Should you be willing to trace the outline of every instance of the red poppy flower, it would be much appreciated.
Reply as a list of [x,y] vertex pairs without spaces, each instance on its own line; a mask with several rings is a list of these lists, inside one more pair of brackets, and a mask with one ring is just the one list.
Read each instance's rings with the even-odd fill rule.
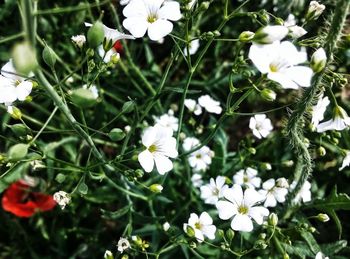
[[120,41],[116,41],[114,45],[113,46],[113,47],[117,53],[121,54],[123,51],[123,47]]
[[21,180],[12,184],[5,192],[2,198],[2,206],[4,210],[9,212],[19,217],[31,217],[35,212],[40,211],[47,211],[53,209],[56,205],[56,203],[51,195],[46,195],[42,193],[35,192],[31,192],[30,187],[26,182]]

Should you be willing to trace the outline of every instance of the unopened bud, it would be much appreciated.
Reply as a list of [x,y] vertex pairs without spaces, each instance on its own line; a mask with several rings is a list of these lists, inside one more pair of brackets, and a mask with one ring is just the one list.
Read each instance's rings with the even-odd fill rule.
[[16,108],[18,107],[12,106],[8,106],[7,109],[8,113],[10,114],[13,119],[20,120],[22,118],[22,114],[20,110],[21,109]]
[[13,62],[15,68],[17,72],[23,75],[28,75],[28,74],[36,69],[38,65],[35,51],[30,44],[26,41],[25,41],[14,46],[14,48],[12,52]]
[[57,57],[56,53],[54,52],[52,48],[47,45],[46,45],[42,53],[42,56],[45,63],[50,67],[54,67],[55,63],[56,63]]
[[316,228],[312,227],[310,227],[308,228],[309,232],[314,233],[316,230]]
[[135,176],[138,178],[142,178],[144,174],[143,170],[139,169],[136,169],[135,172]]
[[284,259],[289,259],[290,258],[288,254],[286,253],[284,253],[283,258]]
[[229,241],[231,242],[235,235],[235,233],[230,227],[226,232],[226,236]]
[[198,10],[201,11],[205,11],[209,8],[210,4],[210,2],[206,1],[204,2],[202,2],[199,7]]
[[262,162],[261,167],[263,170],[267,170],[268,171],[272,169],[272,167],[270,163],[263,163]]
[[249,149],[248,147],[248,152],[253,155],[257,154],[256,153],[256,149],[252,147],[250,147]]
[[271,213],[268,218],[268,222],[270,225],[275,227],[276,225],[277,227],[278,221],[278,217],[275,213]]
[[170,226],[169,222],[165,222],[162,227],[164,228],[162,229],[166,232],[169,230]]
[[266,88],[264,89],[260,92],[261,97],[265,100],[268,101],[274,101],[276,98],[276,93],[272,90]]
[[159,184],[152,184],[149,188],[149,190],[155,193],[161,193],[163,189],[163,186]]
[[320,146],[317,150],[318,154],[322,157],[326,155],[326,149],[324,147]]
[[88,42],[90,47],[92,48],[96,48],[98,46],[103,42],[104,38],[104,30],[103,25],[100,21],[96,21],[89,29],[87,35]]
[[275,21],[277,25],[283,25],[284,24],[284,20],[281,18],[276,18]]
[[317,20],[320,15],[322,14],[325,9],[325,5],[321,4],[320,4],[316,1],[311,1],[305,18],[307,21],[316,20]]
[[254,37],[255,33],[250,31],[243,31],[239,36],[239,41],[243,42],[247,42],[251,41]]
[[106,250],[104,255],[104,259],[114,259],[112,252],[108,250]]
[[195,232],[193,228],[191,226],[187,225],[186,230],[186,234],[190,237],[194,237],[195,236]]
[[265,241],[261,240],[257,240],[255,243],[254,247],[257,249],[262,249],[262,250],[267,248],[267,243],[266,245]]
[[322,222],[326,222],[330,220],[330,219],[328,215],[323,213],[319,213],[317,216],[317,219]]
[[8,159],[11,161],[18,161],[25,157],[27,155],[29,146],[30,145],[21,143],[10,147],[10,148],[8,151]]
[[315,73],[321,72],[325,67],[326,66],[327,58],[325,50],[322,48],[320,48],[316,50],[312,56],[311,59],[310,63],[311,67]]

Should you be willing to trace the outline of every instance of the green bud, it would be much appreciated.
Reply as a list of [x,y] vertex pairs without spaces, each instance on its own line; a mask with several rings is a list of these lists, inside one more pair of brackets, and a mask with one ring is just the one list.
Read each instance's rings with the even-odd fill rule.
[[278,217],[275,213],[271,213],[268,218],[268,222],[270,225],[275,227],[276,225],[277,227],[278,221]]
[[122,108],[122,112],[125,113],[129,113],[133,111],[134,107],[134,105],[135,105],[133,101],[128,101],[124,103]]
[[29,134],[29,130],[25,125],[21,124],[13,124],[15,125],[10,125],[9,127],[14,134],[18,137],[24,136],[28,134]]
[[89,57],[93,57],[94,55],[94,50],[90,48],[88,50],[87,48],[86,55]]
[[199,7],[198,10],[201,11],[205,11],[209,8],[210,4],[210,2],[206,1],[204,2],[202,2]]
[[256,153],[256,149],[252,147],[250,147],[249,149],[248,147],[248,152],[253,155],[257,154]]
[[120,58],[120,57],[119,53],[116,53],[112,55],[110,59],[110,62],[113,64],[117,64],[119,62]]
[[265,234],[267,233],[260,233],[258,238],[262,240],[265,240],[267,235]]
[[322,157],[326,155],[326,149],[324,147],[320,146],[317,150],[318,154]]
[[9,160],[12,161],[18,161],[25,157],[27,155],[29,146],[28,144],[24,144],[20,143],[21,144],[17,144],[9,148],[7,155]]
[[221,34],[218,30],[214,30],[216,31],[213,31],[214,37],[220,37],[221,35]]
[[323,213],[319,213],[317,216],[317,219],[322,222],[326,222],[330,220],[330,219],[328,215]]
[[136,169],[135,172],[135,176],[138,178],[142,178],[144,174],[143,170],[139,169]]
[[282,164],[283,166],[288,167],[292,167],[294,165],[294,161],[292,160],[285,160],[287,161],[283,161]]
[[114,259],[114,257],[111,251],[107,250],[106,250],[104,255],[104,259]]
[[47,45],[45,45],[45,47],[42,53],[42,56],[44,61],[48,66],[53,67],[54,67],[55,63],[56,63],[57,57],[56,53],[54,52],[52,48],[51,48]]
[[88,42],[90,47],[92,48],[96,48],[97,47],[103,42],[104,38],[104,29],[103,25],[100,21],[96,21],[89,29],[87,35]]
[[288,254],[286,253],[284,253],[283,258],[284,259],[289,259],[290,258]]
[[225,237],[225,233],[224,230],[220,229],[218,229],[217,232],[219,236],[219,237],[224,238]]
[[26,41],[25,42],[19,43],[14,46],[12,53],[13,60],[14,66],[16,70],[19,74],[26,75],[33,71],[37,68],[38,64],[35,51],[30,44]]
[[267,14],[265,10],[263,11],[258,14],[261,21],[264,25],[265,25],[269,24],[270,20],[270,18],[268,14]]
[[163,189],[163,186],[159,184],[152,184],[149,188],[149,190],[155,193],[161,193]]
[[93,59],[92,59],[88,61],[88,72],[91,73],[93,71],[96,66],[96,65]]
[[194,230],[191,226],[187,225],[186,230],[187,235],[190,237],[194,237],[195,235],[195,231]]
[[118,128],[115,128],[111,130],[108,135],[112,141],[119,141],[125,138],[126,134],[125,133],[122,129]]
[[244,42],[250,42],[254,37],[255,33],[254,33],[250,31],[243,31],[239,36],[239,41]]
[[261,240],[257,240],[255,243],[254,247],[257,249],[261,249],[263,250],[267,248],[267,243],[266,245],[265,241]]
[[85,108],[90,107],[96,104],[96,98],[92,92],[88,89],[83,88],[79,88],[74,90],[71,92],[71,99],[73,103],[80,107]]
[[262,162],[261,167],[263,170],[267,170],[268,171],[272,169],[272,167],[270,163],[265,163],[267,162],[263,163]]
[[314,233],[316,230],[316,228],[312,227],[310,227],[308,228],[309,232]]
[[284,25],[284,20],[278,17],[275,19],[275,23],[278,25]]
[[121,258],[122,259],[129,259],[129,256],[127,254],[123,254]]
[[64,174],[60,173],[56,175],[55,180],[59,183],[63,183],[65,181],[66,177]]
[[260,92],[260,95],[264,100],[269,101],[270,101],[270,102],[275,100],[276,98],[276,93],[272,90],[265,88]]
[[198,248],[197,247],[197,246],[196,242],[190,242],[189,244],[192,249]]
[[230,227],[226,232],[226,236],[229,241],[231,242],[235,235],[235,233]]

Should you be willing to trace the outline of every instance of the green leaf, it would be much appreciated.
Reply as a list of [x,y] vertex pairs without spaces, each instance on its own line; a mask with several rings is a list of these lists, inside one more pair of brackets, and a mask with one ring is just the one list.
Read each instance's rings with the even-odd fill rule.
[[301,237],[305,240],[312,252],[316,254],[320,251],[320,248],[318,244],[313,235],[309,232],[305,230],[301,230],[300,233]]
[[328,256],[334,255],[335,254],[339,252],[347,246],[347,241],[345,240],[340,240],[333,243],[326,244],[320,245],[321,249],[322,252]]

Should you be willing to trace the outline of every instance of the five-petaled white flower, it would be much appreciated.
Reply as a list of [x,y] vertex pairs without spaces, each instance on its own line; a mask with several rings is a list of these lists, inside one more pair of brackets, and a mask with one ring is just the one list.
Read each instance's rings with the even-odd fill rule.
[[176,139],[172,137],[173,131],[160,125],[156,124],[155,126],[147,128],[144,132],[142,138],[142,142],[146,149],[138,155],[138,160],[141,165],[146,172],[151,172],[153,169],[155,164],[159,174],[163,175],[167,172],[173,169],[173,164],[169,157],[173,158],[177,157],[178,153],[176,149]]
[[54,192],[53,198],[59,205],[60,206],[62,210],[66,207],[66,205],[70,203],[71,199],[71,196],[67,193],[63,191],[59,191],[55,193]]
[[333,113],[333,117],[332,119],[319,124],[317,127],[317,132],[321,133],[329,130],[334,130],[341,131],[350,126],[350,119],[345,110],[339,106],[336,106],[334,109]]
[[279,83],[284,89],[297,89],[300,87],[309,87],[311,83],[311,79],[313,75],[313,72],[311,68],[304,66],[297,65],[307,61],[307,55],[305,51],[298,51],[296,47],[292,43],[287,41],[281,42],[276,41],[275,43],[264,45],[259,45],[253,44],[250,48],[249,53],[249,57],[257,68],[262,74],[266,74],[269,79]]
[[262,138],[266,138],[270,133],[273,129],[273,127],[270,119],[265,116],[267,115],[263,114],[257,114],[250,118],[249,127],[253,132],[253,133],[256,137],[260,139]]
[[269,215],[269,210],[261,206],[255,206],[260,202],[264,200],[263,196],[253,189],[249,188],[244,191],[244,194],[240,185],[234,184],[232,188],[226,189],[223,194],[226,200],[217,202],[216,206],[218,210],[219,216],[221,219],[226,220],[232,218],[231,225],[231,229],[238,231],[249,232],[253,230],[253,225],[252,218],[257,224],[262,225],[264,217]]
[[153,0],[142,0],[138,1],[131,1],[123,10],[123,14],[126,18],[123,22],[123,26],[136,38],[143,37],[148,30],[148,35],[151,40],[156,41],[160,40],[171,32],[173,28],[173,24],[169,21],[176,21],[181,19],[180,4],[175,1]]
[[[295,203],[299,203],[300,201],[307,202],[311,201],[311,183],[308,181],[306,181],[298,193],[295,197],[293,201]],[[290,190],[294,190],[297,184],[297,183],[295,180],[290,186]]]
[[174,114],[173,110],[169,110],[167,114],[164,114],[159,117],[155,117],[154,115],[154,119],[156,123],[164,127],[172,129],[173,131],[177,131],[178,129],[178,118],[175,117]]
[[[213,221],[209,214],[207,212],[203,212],[198,218],[198,215],[194,213],[191,213],[188,222],[183,225],[183,228],[186,233],[189,233],[190,230],[194,231],[194,235],[198,242],[200,242],[204,241],[204,237],[206,236],[208,238],[212,240],[215,239],[216,226],[214,224],[213,226]],[[190,226],[191,230],[188,229]]]
[[259,188],[261,184],[261,178],[257,177],[257,175],[258,171],[250,167],[246,168],[248,169],[243,170],[243,169],[238,171],[233,177],[233,179],[234,183],[244,187],[251,188],[256,189],[254,188]]
[[350,165],[350,151],[346,151],[346,155],[343,160],[342,165],[339,169],[339,171],[343,170],[344,168]]
[[194,113],[194,114],[198,116],[199,115],[202,113],[202,107],[198,104],[197,103],[195,100],[191,99],[185,99],[184,105],[189,109],[189,111]]
[[223,197],[223,193],[228,187],[229,186],[225,184],[226,178],[223,176],[217,176],[215,180],[212,178],[210,179],[210,183],[202,186],[200,188],[201,193],[201,197],[204,201],[205,203],[210,204],[216,205],[219,199]]
[[209,147],[205,146],[204,146],[199,149],[191,153],[188,159],[190,165],[193,169],[193,170],[197,172],[202,171],[206,171],[209,167],[212,162],[212,157],[214,157],[214,153]]
[[203,107],[207,112],[211,113],[220,114],[222,111],[222,109],[220,105],[220,102],[216,101],[208,95],[204,95],[200,97],[199,97],[198,101],[199,105]]
[[275,181],[274,179],[269,179],[262,184],[263,189],[258,192],[267,198],[266,199],[264,203],[265,208],[266,207],[275,207],[277,204],[277,202],[283,203],[285,200],[285,198],[288,193],[288,188],[283,187],[279,185],[279,180]]
[[118,242],[117,247],[117,248],[120,253],[122,253],[126,250],[131,247],[130,245],[130,241],[129,243],[128,239],[121,237]]
[[327,108],[330,103],[330,101],[328,97],[323,97],[323,95],[321,95],[318,100],[317,104],[316,105],[312,107],[312,119],[311,124],[312,122],[313,126],[317,127],[320,121],[322,121],[324,118],[324,114]]

